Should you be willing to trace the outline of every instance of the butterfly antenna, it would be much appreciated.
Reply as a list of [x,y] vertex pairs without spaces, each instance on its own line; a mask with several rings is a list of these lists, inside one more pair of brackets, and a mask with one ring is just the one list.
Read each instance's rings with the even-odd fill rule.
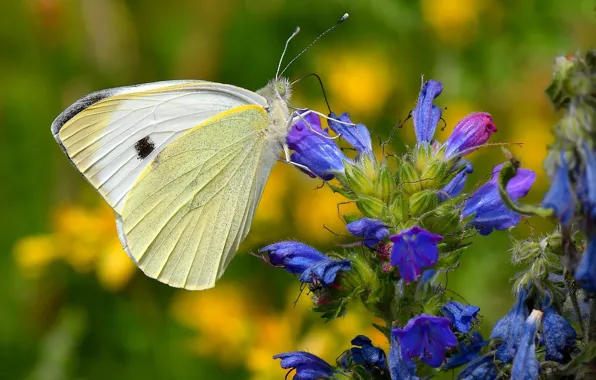
[[318,81],[320,85],[324,99],[329,111],[329,113],[332,113],[332,111],[329,103],[326,94],[322,81],[319,75],[315,73],[311,73],[311,74],[306,75],[303,77],[293,81],[291,84],[292,86],[297,83],[309,77],[314,76]]
[[283,75],[283,74],[293,62],[297,59],[311,47],[322,37],[329,32],[335,28],[349,17],[349,13],[345,13],[336,23],[313,40],[313,42],[304,49],[294,58],[289,62],[281,72],[279,75]]
[[293,33],[288,39],[285,44],[285,46],[279,61],[277,69],[275,78],[278,79],[279,77],[279,73],[283,59],[288,47],[290,41],[300,32],[300,28],[298,27],[297,26],[295,30]]

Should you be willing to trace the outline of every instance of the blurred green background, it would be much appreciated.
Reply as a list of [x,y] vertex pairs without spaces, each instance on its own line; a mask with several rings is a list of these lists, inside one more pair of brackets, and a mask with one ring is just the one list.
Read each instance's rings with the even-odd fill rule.
[[[288,58],[296,54],[347,11],[351,15],[347,22],[324,38],[286,72],[292,80],[315,71],[322,77],[334,112],[349,111],[355,121],[367,124],[375,136],[386,139],[392,127],[414,107],[422,75],[443,81],[445,90],[438,103],[445,108],[446,127],[436,138],[444,139],[458,119],[471,111],[490,111],[499,130],[492,141],[523,143],[509,146],[526,166],[537,171],[539,179],[528,200],[539,201],[547,185],[541,165],[555,115],[542,92],[549,82],[553,57],[587,49],[596,42],[594,0],[420,0],[206,0],[23,0],[3,2],[0,29],[0,159],[2,163],[0,259],[0,372],[5,379],[281,379],[285,373],[270,356],[283,351],[303,348],[333,362],[358,332],[368,334],[377,345],[387,346],[370,326],[370,315],[355,307],[345,318],[326,325],[309,311],[309,298],[303,295],[295,308],[293,302],[300,292],[297,280],[280,270],[273,269],[245,252],[275,241],[292,237],[327,251],[342,240],[322,227],[343,233],[335,205],[343,200],[293,168],[278,163],[270,180],[247,242],[215,289],[194,293],[176,290],[142,276],[119,247],[111,211],[69,163],[50,134],[50,123],[64,108],[86,93],[104,88],[169,79],[207,79],[257,90],[273,77],[284,42],[298,24],[302,30],[289,47]],[[509,278],[516,272],[508,263],[508,231],[478,239],[464,257],[460,269],[449,277],[449,288],[481,307],[485,333],[511,305]],[[321,92],[314,78],[296,85],[293,105],[325,110]],[[480,181],[503,157],[499,148],[486,148],[470,156],[475,166],[474,180]],[[394,135],[393,150],[398,151],[414,140],[410,121]],[[515,231],[515,235],[537,234],[551,227],[529,219]]]

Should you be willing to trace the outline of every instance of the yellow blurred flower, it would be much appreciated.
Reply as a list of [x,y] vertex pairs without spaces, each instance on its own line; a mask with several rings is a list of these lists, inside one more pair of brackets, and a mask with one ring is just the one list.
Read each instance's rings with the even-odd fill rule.
[[513,144],[510,149],[521,161],[523,167],[533,170],[537,173],[537,179],[535,187],[545,188],[548,183],[547,178],[543,170],[542,163],[547,153],[547,145],[554,142],[554,138],[550,132],[550,122],[537,116],[527,116],[525,117],[519,117],[515,119],[511,128],[512,134],[508,140],[514,143],[523,143],[519,146]]
[[347,201],[341,194],[335,193],[327,186],[323,186],[313,191],[317,185],[322,184],[320,180],[307,180],[300,186],[307,187],[301,193],[305,195],[296,198],[293,215],[297,226],[300,226],[301,234],[309,237],[309,240],[322,242],[336,239],[335,235],[330,230],[336,233],[341,234],[346,232],[344,223],[339,214],[348,214],[356,211],[355,205]]
[[334,107],[356,114],[365,116],[377,113],[385,103],[397,80],[393,73],[387,57],[378,51],[371,49],[352,49],[339,51],[330,51],[320,56],[317,63],[317,71],[325,77],[332,95]]
[[24,237],[15,244],[14,251],[16,263],[24,276],[35,277],[40,275],[49,263],[61,260],[67,263],[78,272],[85,273],[95,270],[100,282],[107,290],[117,291],[123,288],[129,281],[135,270],[135,265],[122,249],[116,234],[113,211],[104,203],[99,206],[91,209],[73,205],[69,205],[58,208],[54,213],[53,222],[53,230],[51,234]]
[[[177,321],[198,333],[189,342],[190,349],[197,354],[214,357],[223,363],[236,365],[244,364],[252,374],[251,378],[255,380],[270,380],[282,378],[287,371],[279,367],[279,361],[272,358],[276,354],[289,351],[302,350],[311,352],[333,363],[340,354],[350,347],[350,341],[358,334],[368,335],[375,344],[387,350],[388,345],[384,336],[372,327],[370,314],[359,305],[350,305],[347,316],[325,324],[308,310],[313,306],[310,298],[303,293],[294,305],[298,292],[298,284],[289,291],[285,301],[286,309],[279,311],[273,311],[264,304],[264,299],[253,296],[239,286],[222,284],[210,290],[201,292],[192,292],[178,291],[172,304],[171,311]],[[303,328],[309,318],[315,317],[315,327]]]
[[434,29],[438,37],[445,42],[457,44],[464,44],[472,40],[469,36],[475,32],[478,22],[479,15],[484,5],[483,0],[423,0],[421,6],[423,19]]

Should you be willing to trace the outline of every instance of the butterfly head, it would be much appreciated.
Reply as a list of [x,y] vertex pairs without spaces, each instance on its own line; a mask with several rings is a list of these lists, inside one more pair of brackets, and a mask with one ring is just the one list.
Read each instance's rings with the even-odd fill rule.
[[270,81],[266,86],[256,92],[269,100],[280,100],[287,104],[290,100],[292,90],[290,81],[286,78],[280,77]]

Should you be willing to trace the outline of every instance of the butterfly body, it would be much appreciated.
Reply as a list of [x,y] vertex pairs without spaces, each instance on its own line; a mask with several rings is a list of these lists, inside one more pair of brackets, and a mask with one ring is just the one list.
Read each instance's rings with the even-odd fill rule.
[[72,163],[98,191],[115,212],[118,234],[124,249],[144,273],[172,286],[193,289],[211,288],[222,274],[248,231],[266,182],[273,166],[283,150],[290,125],[290,114],[287,103],[290,95],[290,87],[286,79],[280,78],[270,82],[261,90],[254,92],[233,86],[203,81],[178,81],[160,82],[105,90],[87,95],[66,109],[52,124],[53,135]]

